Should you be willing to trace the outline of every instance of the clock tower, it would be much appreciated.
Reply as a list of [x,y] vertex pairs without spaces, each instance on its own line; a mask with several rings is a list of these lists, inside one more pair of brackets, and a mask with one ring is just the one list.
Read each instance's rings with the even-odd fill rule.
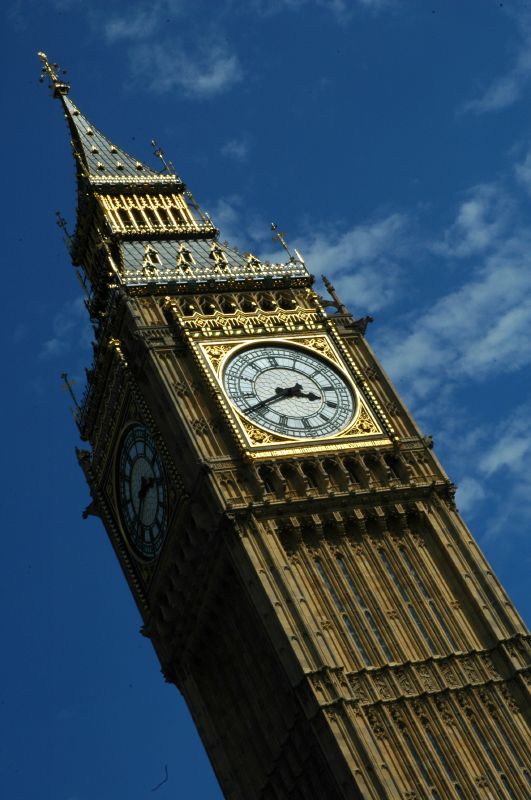
[[368,319],[353,319],[328,283],[330,301],[318,296],[299,252],[274,265],[219,241],[217,230],[169,164],[159,173],[112,143],[74,105],[56,67],[40,54],[54,96],[62,105],[71,134],[77,172],[78,218],[70,252],[87,294],[87,307],[95,330],[94,355],[77,420],[84,447],[76,452],[93,497],[85,512],[101,518],[168,681],[174,683],[186,699],[224,793],[230,800],[485,799],[525,800],[531,796],[529,639],[526,629],[456,510],[452,484],[373,354],[364,335]]

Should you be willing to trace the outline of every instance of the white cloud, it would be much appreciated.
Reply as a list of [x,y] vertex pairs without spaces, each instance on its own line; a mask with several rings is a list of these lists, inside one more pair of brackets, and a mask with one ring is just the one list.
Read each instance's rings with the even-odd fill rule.
[[436,243],[433,247],[434,251],[439,254],[454,257],[466,257],[483,251],[490,247],[504,229],[507,223],[512,204],[508,196],[495,184],[481,184],[470,189],[460,207],[455,222],[445,233],[441,241]]
[[515,165],[514,170],[516,178],[531,195],[531,149],[530,149],[523,160]]
[[113,16],[106,20],[103,29],[105,39],[109,44],[113,44],[119,41],[126,40],[138,40],[147,38],[151,36],[158,24],[160,7],[156,4],[150,7],[142,8],[138,7],[133,10],[129,7],[128,12],[120,16]]
[[[386,363],[394,377],[408,381],[413,396],[426,398],[459,379],[479,380],[516,371],[531,362],[531,234],[527,228],[519,226],[518,210],[501,186],[489,185],[474,188],[459,209],[454,223],[439,242],[432,248],[435,253],[467,259],[465,278],[460,287],[439,298],[429,307],[404,322],[400,338],[380,333],[382,350],[386,352]],[[470,259],[479,255],[482,261],[474,263]]]
[[478,507],[481,502],[485,497],[485,490],[483,486],[479,481],[472,477],[467,476],[460,481],[456,495],[456,503],[461,513],[468,514],[472,514]]
[[519,13],[509,12],[518,26],[522,41],[512,64],[504,75],[495,78],[479,97],[465,104],[463,110],[478,113],[485,113],[499,111],[512,105],[522,97],[531,80],[531,16],[526,10]]
[[491,476],[500,471],[505,470],[518,474],[528,472],[528,465],[531,459],[531,429],[529,423],[531,409],[526,406],[522,405],[512,413],[508,420],[504,420],[495,440],[481,458],[480,469],[485,475]]
[[336,231],[312,234],[296,245],[302,252],[309,270],[316,275],[324,274],[332,280],[343,301],[351,304],[359,311],[375,311],[390,303],[395,295],[397,281],[400,275],[399,259],[407,249],[406,234],[409,220],[405,215],[394,213],[380,219],[352,227],[344,232]]
[[186,49],[182,43],[150,43],[136,47],[131,56],[131,68],[134,76],[143,82],[150,91],[161,93],[177,90],[188,96],[198,98],[206,98],[221,94],[243,79],[243,73],[237,55],[229,51],[227,44],[217,41],[216,43],[206,42],[194,52]]
[[[345,229],[330,228],[325,231],[312,230],[300,237],[291,239],[287,236],[288,246],[292,253],[296,247],[301,253],[310,272],[319,278],[323,273],[332,281],[342,300],[360,314],[370,313],[389,304],[395,297],[402,269],[399,262],[409,251],[408,230],[410,222],[407,215],[393,213],[377,219]],[[211,210],[213,222],[221,230],[221,237],[244,250],[251,250],[261,259],[275,263],[286,261],[288,256],[278,243],[272,244],[271,222],[262,218],[258,218],[247,210],[237,195],[219,198]]]
[[531,362],[531,273],[527,254],[510,264],[500,263],[501,258],[492,258],[485,269],[459,289],[442,298],[415,320],[413,329],[386,347],[382,340],[382,349],[386,349],[386,364],[394,376],[409,381],[413,394],[422,397],[434,392],[443,384],[465,377],[469,379],[482,379],[490,375],[498,375],[514,371]]

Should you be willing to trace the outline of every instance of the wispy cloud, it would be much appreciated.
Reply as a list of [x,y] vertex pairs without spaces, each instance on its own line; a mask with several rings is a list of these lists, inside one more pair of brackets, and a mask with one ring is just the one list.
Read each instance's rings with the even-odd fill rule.
[[530,236],[511,238],[489,257],[484,267],[476,270],[474,277],[459,288],[436,301],[433,306],[417,316],[409,331],[386,347],[386,363],[395,377],[411,381],[411,392],[421,398],[437,391],[441,385],[464,377],[475,380],[514,371],[531,362],[531,273],[529,266]]
[[487,522],[481,537],[484,541],[492,541],[503,535],[526,536],[531,515],[531,476],[527,468],[531,455],[531,432],[529,428],[529,419],[531,412],[531,401],[528,400],[516,406],[509,415],[499,422],[483,428],[474,445],[462,451],[462,476],[457,494],[458,506],[463,513],[472,516],[481,513],[483,504],[489,502]]
[[[302,235],[289,240],[290,249],[296,248],[302,253],[309,271],[318,277],[323,273],[333,282],[343,301],[350,304],[360,313],[369,313],[390,304],[395,297],[402,269],[401,261],[409,252],[410,245],[409,238],[410,218],[403,214],[391,213],[351,227],[330,226],[325,230],[317,230],[313,227]],[[211,209],[213,221],[220,228],[222,237],[246,250],[253,250],[260,258],[273,262],[285,261],[287,257],[278,244],[272,246],[271,221],[262,218],[258,219],[244,206],[240,197],[234,195],[220,198]]]
[[134,9],[129,8],[127,12],[121,15],[110,16],[105,22],[103,27],[103,31],[105,39],[109,44],[114,44],[120,41],[129,40],[137,40],[149,38],[153,34],[159,23],[160,7],[157,3],[149,7],[138,7]]
[[531,362],[531,271],[530,267],[531,233],[527,227],[520,225],[519,208],[505,181],[472,188],[457,210],[455,221],[431,248],[436,255],[462,261],[466,271],[460,286],[435,300],[432,305],[406,320],[399,339],[382,334],[381,346],[386,352],[387,365],[394,377],[407,381],[413,396],[424,398],[438,394],[456,381],[464,379],[476,381],[514,372]]
[[456,496],[456,501],[460,511],[463,513],[472,515],[478,506],[485,497],[486,492],[484,487],[477,479],[470,476],[465,476],[459,484],[458,490]]
[[131,69],[135,78],[144,83],[147,89],[160,94],[177,90],[190,97],[206,98],[221,94],[242,80],[243,72],[237,54],[230,51],[226,43],[218,40],[214,43],[205,41],[197,48],[186,47],[182,42],[152,42],[138,46],[131,55]]
[[229,140],[222,145],[221,150],[221,154],[236,161],[245,161],[249,154],[249,142],[244,138],[237,139],[235,138]]
[[511,106],[521,98],[531,81],[531,14],[525,10],[518,12],[509,12],[515,21],[519,30],[521,41],[513,61],[504,74],[494,79],[483,91],[480,96],[468,102],[461,109],[466,112],[484,113],[495,112]]
[[68,353],[79,347],[88,348],[92,337],[92,333],[85,305],[82,297],[78,297],[73,300],[68,300],[55,315],[52,321],[52,335],[44,341],[39,354],[40,358],[51,358]]
[[305,9],[309,6],[313,6],[331,12],[339,22],[343,22],[350,18],[356,9],[367,9],[371,11],[375,11],[396,5],[396,0],[250,0],[251,7],[256,11],[263,14],[270,15],[285,10],[293,10],[295,11]]
[[497,184],[483,184],[474,187],[467,192],[467,196],[460,206],[455,221],[443,235],[442,239],[434,244],[433,248],[436,253],[447,256],[463,258],[483,252],[493,245],[496,240],[506,227],[512,207],[511,198]]
[[529,149],[523,160],[515,164],[514,169],[515,176],[521,185],[526,189],[529,194],[531,194],[531,149]]
[[318,275],[325,273],[334,283],[342,299],[357,309],[375,311],[389,304],[394,297],[401,270],[399,262],[407,250],[409,219],[404,214],[395,213],[346,229],[312,234],[296,245],[302,250],[309,270]]

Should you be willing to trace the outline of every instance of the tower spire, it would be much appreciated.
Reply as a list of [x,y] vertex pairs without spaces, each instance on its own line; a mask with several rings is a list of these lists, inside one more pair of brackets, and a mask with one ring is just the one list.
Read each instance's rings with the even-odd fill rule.
[[182,182],[173,170],[167,169],[166,174],[160,174],[115,144],[92,124],[79,110],[68,96],[70,85],[62,80],[61,75],[65,75],[66,71],[61,69],[57,63],[52,63],[44,52],[39,52],[38,56],[42,62],[41,81],[48,78],[53,97],[61,100],[72,136],[72,142],[79,169],[84,178],[88,178],[91,185],[118,185],[123,182],[129,184],[162,183],[182,186]]

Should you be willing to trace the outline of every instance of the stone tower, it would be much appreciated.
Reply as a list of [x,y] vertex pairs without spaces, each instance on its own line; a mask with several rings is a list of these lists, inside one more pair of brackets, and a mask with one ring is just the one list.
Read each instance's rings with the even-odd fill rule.
[[372,352],[364,336],[367,320],[353,320],[329,284],[329,302],[316,295],[302,257],[296,252],[283,264],[272,264],[220,242],[217,231],[170,165],[158,173],[128,154],[100,133],[73,104],[54,66],[40,54],[55,97],[61,102],[70,130],[77,170],[78,216],[70,254],[88,294],[87,305],[95,329],[94,356],[78,418],[81,437],[88,445],[77,453],[93,499],[86,511],[101,517],[165,675],[184,694],[226,798],[237,800],[433,799],[526,800],[531,796],[530,756],[529,639],[524,626],[454,507],[454,488]]

